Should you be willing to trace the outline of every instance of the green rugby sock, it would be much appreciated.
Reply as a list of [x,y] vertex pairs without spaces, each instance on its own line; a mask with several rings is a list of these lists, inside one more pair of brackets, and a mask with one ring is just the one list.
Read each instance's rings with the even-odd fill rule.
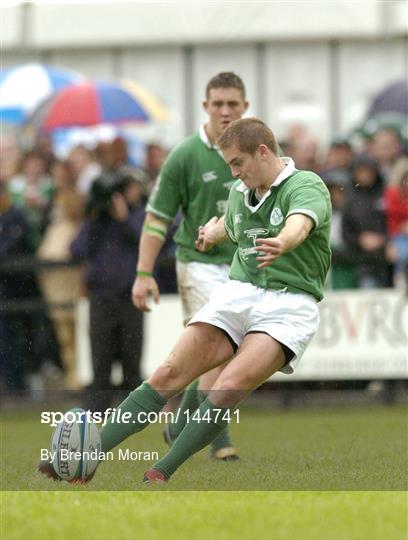
[[153,469],[160,471],[168,478],[190,457],[199,451],[211,442],[227,425],[228,421],[223,419],[224,415],[228,417],[229,408],[216,407],[206,398],[197,410],[197,419],[190,418],[190,420],[185,426],[183,430],[167,454],[154,465]]
[[[116,419],[111,417],[107,424],[102,428],[100,433],[103,452],[107,452],[131,435],[142,430],[149,425],[146,416],[149,412],[160,412],[167,400],[160,396],[146,381],[144,383],[129,394],[129,396],[116,408],[121,410],[121,414],[120,421],[116,421]],[[132,416],[125,422],[121,421],[122,415],[126,412],[130,412]],[[144,413],[141,418],[138,418],[139,413]]]
[[197,379],[191,383],[184,392],[182,399],[179,406],[180,411],[175,411],[175,416],[177,416],[177,421],[170,423],[169,426],[170,435],[173,440],[177,438],[183,430],[187,420],[187,416],[186,411],[189,411],[189,414],[192,414],[198,407],[200,403],[198,399],[198,395],[197,388],[198,390],[199,379]]
[[[211,443],[210,449],[211,457],[214,458],[217,451],[221,448],[233,447],[233,444],[231,440],[229,431],[230,427],[229,423],[227,423],[226,427],[221,431]],[[207,395],[205,392],[198,390],[197,393],[199,403],[202,403],[206,399]]]

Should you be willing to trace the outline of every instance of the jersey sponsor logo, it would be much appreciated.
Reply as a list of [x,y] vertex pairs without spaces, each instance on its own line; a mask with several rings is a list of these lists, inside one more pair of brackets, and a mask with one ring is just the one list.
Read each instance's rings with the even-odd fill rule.
[[208,171],[202,174],[202,178],[203,182],[207,183],[213,181],[217,179],[217,176],[215,171],[213,170],[209,171]]
[[249,255],[257,254],[257,252],[256,247],[251,247],[249,248],[238,248],[240,258],[246,261],[247,260]]
[[269,232],[268,229],[262,228],[251,228],[253,229],[248,229],[243,232],[247,237],[247,238],[252,240],[254,246],[247,248],[240,248],[238,249],[240,257],[244,260],[247,260],[249,255],[253,255],[258,253],[257,250],[257,246],[256,241],[259,236],[269,236]]
[[271,213],[270,217],[270,221],[272,225],[276,226],[282,223],[283,219],[283,215],[281,210],[279,209],[281,208],[274,208]]
[[242,219],[242,214],[240,213],[241,214],[236,214],[234,218],[234,224],[237,224],[241,223]]
[[268,236],[269,232],[268,229],[262,228],[251,228],[253,229],[248,229],[244,231],[244,233],[247,237],[248,239],[252,239],[253,243],[253,246],[256,246],[256,241],[259,236]]

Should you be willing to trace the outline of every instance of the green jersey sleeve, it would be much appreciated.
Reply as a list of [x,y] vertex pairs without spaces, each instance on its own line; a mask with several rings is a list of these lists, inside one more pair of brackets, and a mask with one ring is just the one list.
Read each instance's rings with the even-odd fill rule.
[[293,187],[287,195],[287,202],[288,206],[286,214],[286,218],[294,214],[303,214],[308,216],[315,222],[315,228],[318,228],[320,224],[324,222],[329,208],[328,201],[329,194],[327,189],[322,180],[316,174],[309,172],[297,173],[297,181],[293,183]]
[[146,211],[154,214],[165,221],[172,222],[184,200],[184,173],[183,160],[176,148],[168,157],[164,163],[161,170],[154,189],[147,204]]

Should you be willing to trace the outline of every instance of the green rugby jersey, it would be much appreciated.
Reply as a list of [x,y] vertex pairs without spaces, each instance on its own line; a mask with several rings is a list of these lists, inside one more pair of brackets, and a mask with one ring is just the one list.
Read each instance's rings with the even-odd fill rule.
[[[271,188],[254,207],[251,203],[253,193],[239,179],[231,189],[225,221],[225,228],[228,236],[237,246],[230,272],[230,279],[248,282],[265,289],[279,290],[286,287],[289,292],[312,294],[318,300],[322,300],[324,283],[329,269],[331,253],[330,246],[331,203],[329,193],[323,181],[313,172],[296,170],[293,161],[289,158],[284,158],[286,166]],[[292,251],[285,253],[265,268],[256,268],[259,263],[256,259],[256,238],[277,236],[284,226],[287,217],[297,213],[304,214],[312,218],[315,225],[306,240]]]
[[204,225],[214,216],[220,217],[225,214],[230,190],[235,181],[218,148],[211,144],[202,125],[199,132],[189,137],[177,146],[170,154],[163,165],[155,188],[150,197],[146,210],[168,222],[172,222],[181,207],[183,216],[175,236],[175,241],[177,245],[176,258],[182,262],[200,262],[216,264],[230,264],[235,250],[235,245],[228,241],[216,246],[206,253],[201,253],[195,249],[195,242],[197,238],[199,225]]

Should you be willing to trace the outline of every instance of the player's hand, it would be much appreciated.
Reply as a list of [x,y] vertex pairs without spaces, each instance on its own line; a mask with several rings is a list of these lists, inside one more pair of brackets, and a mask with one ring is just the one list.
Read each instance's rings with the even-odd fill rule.
[[205,226],[199,226],[198,237],[195,243],[195,246],[198,251],[205,252],[209,251],[215,244],[217,240],[218,234],[218,229],[217,224],[219,220],[217,217],[212,217]]
[[256,240],[257,246],[257,251],[260,255],[255,258],[261,263],[256,268],[263,268],[269,266],[270,264],[284,253],[284,248],[285,244],[284,240],[278,237],[272,238],[264,238]]
[[151,312],[151,308],[148,305],[148,298],[151,296],[156,304],[159,302],[160,295],[158,286],[156,280],[152,277],[142,277],[138,276],[135,280],[132,289],[132,300],[135,307],[142,311],[147,312]]

